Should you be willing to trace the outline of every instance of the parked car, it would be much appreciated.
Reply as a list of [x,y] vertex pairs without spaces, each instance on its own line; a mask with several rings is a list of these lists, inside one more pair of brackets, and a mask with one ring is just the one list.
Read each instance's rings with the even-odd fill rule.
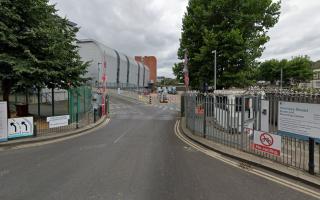
[[175,94],[173,95],[177,94],[177,92],[176,87],[172,87],[172,94]]

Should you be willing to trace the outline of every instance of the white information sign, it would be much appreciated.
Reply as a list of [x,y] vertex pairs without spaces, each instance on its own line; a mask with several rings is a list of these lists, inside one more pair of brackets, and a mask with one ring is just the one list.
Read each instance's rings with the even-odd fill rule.
[[299,103],[287,102],[279,102],[279,106],[278,127],[279,131],[283,131],[283,132],[296,134],[313,138],[320,138],[320,104]]
[[7,117],[7,103],[5,102],[0,102],[0,142],[5,141],[7,141],[8,137],[8,133],[7,122],[8,118]]
[[281,136],[272,134],[270,133],[259,131],[254,130],[254,143],[253,145],[254,149],[268,153],[276,156],[280,156],[281,154]]
[[70,116],[68,115],[62,115],[64,116],[59,116],[47,117],[47,121],[49,124],[49,128],[54,128],[66,126],[70,123],[69,122]]
[[24,117],[22,118],[12,118],[8,119],[8,138],[16,138],[21,137],[32,136],[33,134],[33,117]]

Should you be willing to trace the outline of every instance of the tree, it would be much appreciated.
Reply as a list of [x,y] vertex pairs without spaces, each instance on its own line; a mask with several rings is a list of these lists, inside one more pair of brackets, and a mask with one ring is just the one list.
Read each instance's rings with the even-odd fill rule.
[[0,25],[0,75],[3,94],[3,99],[9,102],[9,95],[13,88],[45,87],[56,88],[66,88],[71,85],[76,86],[86,80],[80,77],[86,72],[87,63],[81,62],[75,45],[77,28],[73,28],[68,25],[67,19],[63,19],[57,15],[54,5],[49,5],[47,0],[27,0],[23,1],[15,0],[2,0],[0,3],[0,16],[1,20]]
[[179,83],[183,83],[184,81],[184,76],[183,71],[184,65],[181,61],[180,63],[175,63],[173,67],[173,72],[176,77],[176,78]]
[[171,86],[179,84],[177,83],[179,82],[175,79],[168,78],[164,78],[160,83],[161,86]]
[[312,66],[312,62],[309,57],[305,56],[297,56],[299,57],[294,57],[290,60],[283,59],[281,60],[271,59],[273,60],[268,60],[260,64],[259,69],[259,75],[258,79],[261,80],[269,81],[273,84],[274,84],[281,79],[281,68],[283,71],[283,81],[285,85],[290,85],[293,83],[299,83],[312,80],[313,75]]
[[280,13],[280,2],[274,3],[270,0],[259,0],[261,1],[247,0],[238,1],[230,0],[189,0],[189,4],[183,20],[182,36],[180,42],[180,47],[178,51],[179,58],[183,59],[185,49],[189,54],[189,73],[191,86],[196,87],[200,86],[205,82],[213,83],[214,72],[213,68],[214,64],[214,58],[212,51],[217,50],[217,84],[219,88],[223,87],[227,88],[233,86],[245,86],[255,82],[254,77],[256,73],[256,59],[261,56],[264,49],[263,45],[270,39],[265,33],[277,23]]
[[313,77],[312,62],[308,56],[300,56],[296,57],[293,57],[285,66],[284,71],[284,75],[286,82],[290,82],[296,84],[312,80]]

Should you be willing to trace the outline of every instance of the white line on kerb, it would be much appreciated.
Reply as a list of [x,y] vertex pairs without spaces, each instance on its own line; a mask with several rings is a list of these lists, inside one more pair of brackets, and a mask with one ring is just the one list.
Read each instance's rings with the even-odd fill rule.
[[320,193],[311,189],[302,186],[288,181],[286,180],[272,175],[257,169],[247,169],[240,167],[240,163],[236,162],[224,157],[220,154],[213,151],[207,149],[195,143],[188,139],[180,132],[179,128],[180,120],[177,120],[174,128],[175,134],[177,137],[185,143],[197,150],[211,157],[219,160],[232,166],[258,176],[285,186],[310,196],[320,199]]

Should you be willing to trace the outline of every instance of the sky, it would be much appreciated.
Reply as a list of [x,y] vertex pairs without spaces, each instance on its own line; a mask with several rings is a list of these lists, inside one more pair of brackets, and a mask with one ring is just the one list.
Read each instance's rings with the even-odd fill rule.
[[[114,49],[133,57],[137,55],[148,56],[155,55],[158,60],[158,76],[174,77],[172,70],[174,63],[178,62],[177,55],[177,51],[179,47],[179,41],[181,34],[182,20],[189,0],[50,0],[50,4],[55,4],[59,14],[78,24],[81,29],[78,35],[79,40],[88,38],[97,40]],[[281,15],[278,24],[269,31],[270,40],[265,46],[266,48],[261,60],[276,58],[278,59],[287,58],[300,55],[309,55],[313,61],[320,60],[320,0],[282,0]]]

